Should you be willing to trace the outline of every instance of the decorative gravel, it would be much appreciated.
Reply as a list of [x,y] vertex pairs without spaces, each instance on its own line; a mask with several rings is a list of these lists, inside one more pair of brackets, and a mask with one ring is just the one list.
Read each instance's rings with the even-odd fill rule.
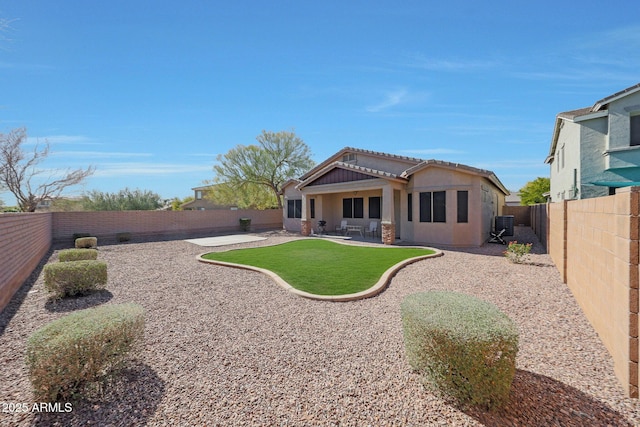
[[[529,228],[516,227],[516,240],[535,243],[529,265],[514,265],[501,255],[505,246],[490,244],[475,250],[445,250],[444,256],[418,262],[401,269],[384,292],[373,298],[345,303],[316,301],[297,297],[259,273],[200,263],[195,258],[204,249],[182,240],[100,246],[98,258],[108,262],[108,290],[55,304],[48,302],[39,268],[0,315],[0,425],[76,425],[117,426],[141,425],[370,426],[403,425],[623,426],[640,424],[640,406],[637,400],[626,398],[613,373],[612,360],[546,254]],[[438,288],[464,292],[496,304],[520,326],[520,348],[510,402],[506,409],[493,413],[454,406],[425,387],[419,375],[411,371],[405,359],[400,316],[400,303],[407,294]],[[100,398],[71,402],[72,412],[36,412],[24,361],[26,339],[35,329],[74,310],[102,304],[138,302],[147,309],[145,345],[119,381]],[[297,238],[279,232],[263,233],[267,240],[211,250],[258,246]],[[57,261],[56,250],[45,261]],[[65,405],[40,409],[69,409]],[[29,411],[14,414],[16,407]]]

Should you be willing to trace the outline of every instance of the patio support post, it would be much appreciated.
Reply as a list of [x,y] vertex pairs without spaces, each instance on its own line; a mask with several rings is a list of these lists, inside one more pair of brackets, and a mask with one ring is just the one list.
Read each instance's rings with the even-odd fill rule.
[[302,196],[301,207],[301,234],[304,236],[309,236],[311,233],[311,221],[307,217],[307,198],[304,192],[300,195]]
[[395,242],[395,219],[394,196],[394,188],[388,184],[383,187],[382,196],[382,208],[381,231],[382,242],[385,244],[390,245]]

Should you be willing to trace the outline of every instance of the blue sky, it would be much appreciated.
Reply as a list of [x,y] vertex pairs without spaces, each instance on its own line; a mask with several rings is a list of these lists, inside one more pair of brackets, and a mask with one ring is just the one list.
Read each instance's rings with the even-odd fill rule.
[[[191,196],[191,189],[212,178],[216,156],[239,144],[251,145],[262,130],[294,130],[310,147],[317,163],[346,146],[423,158],[457,162],[494,171],[508,189],[517,190],[532,179],[550,174],[544,162],[549,149],[556,113],[592,105],[597,100],[640,82],[640,2],[632,1],[595,2],[427,1],[194,1],[88,1],[0,0],[0,18],[11,20],[11,27],[0,36],[0,133],[26,126],[32,143],[49,141],[52,152],[42,168],[61,169],[96,166],[96,174],[66,193],[73,196],[89,190],[114,191],[127,187],[154,191],[166,198]],[[0,195],[8,205],[16,202],[8,192]]]

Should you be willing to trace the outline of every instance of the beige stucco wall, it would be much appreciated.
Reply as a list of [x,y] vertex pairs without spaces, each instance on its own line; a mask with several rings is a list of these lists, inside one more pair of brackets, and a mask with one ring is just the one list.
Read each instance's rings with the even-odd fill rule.
[[[402,238],[411,241],[440,246],[480,246],[488,239],[493,217],[500,212],[500,208],[504,203],[504,195],[491,185],[482,177],[449,169],[432,167],[420,171],[413,176],[407,188],[407,193],[413,193],[413,221],[409,222],[404,213],[402,220]],[[419,192],[446,191],[446,223],[434,223],[420,222],[419,201]],[[457,223],[457,191],[468,191],[468,223]],[[402,201],[406,211],[406,194]]]

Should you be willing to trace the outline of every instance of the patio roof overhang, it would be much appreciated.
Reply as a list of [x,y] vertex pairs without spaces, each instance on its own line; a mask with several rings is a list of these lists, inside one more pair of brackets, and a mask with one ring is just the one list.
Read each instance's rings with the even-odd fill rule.
[[[303,193],[323,193],[349,191],[356,189],[381,188],[391,183],[404,184],[408,183],[408,178],[401,177],[395,174],[338,161],[336,161],[319,170],[294,187]],[[334,176],[333,179],[322,180],[323,177],[327,177],[336,170],[352,172],[348,175]]]

